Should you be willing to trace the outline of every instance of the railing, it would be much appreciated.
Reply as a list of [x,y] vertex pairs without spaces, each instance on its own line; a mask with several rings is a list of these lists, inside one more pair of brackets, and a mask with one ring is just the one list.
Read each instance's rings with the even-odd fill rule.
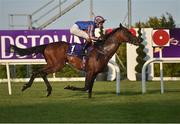
[[[32,27],[32,23],[31,19],[32,21],[32,16],[29,14],[9,14],[9,28],[10,26],[12,30],[13,29],[19,27],[27,27],[29,29],[33,28]],[[20,17],[22,20],[22,17],[24,21],[22,23],[22,21],[19,23],[15,23],[14,24],[15,20],[19,19]]]
[[[46,27],[62,16],[73,8],[85,0],[76,0],[72,3],[66,7],[65,6],[64,4],[68,2],[68,0],[62,0],[64,1],[59,0],[59,2],[56,1],[58,0],[50,0],[50,1],[41,6],[40,8],[30,14],[10,14],[9,17],[9,26],[12,27],[28,27],[28,29],[34,29],[32,28],[38,29],[42,29]],[[14,24],[14,20],[17,18],[27,18],[27,20],[26,24]]]
[[[64,9],[62,10],[57,14],[48,20],[37,28],[41,29],[46,27],[53,22],[66,13],[79,4],[84,0],[76,0],[76,1]],[[58,7],[58,6],[57,5],[57,7]],[[54,9],[55,9],[55,8],[54,7]],[[51,9],[51,11],[52,11],[52,10]]]
[[[29,78],[21,78],[11,79],[10,76],[10,72],[9,65],[23,65],[32,64],[30,65],[35,64],[46,64],[45,60],[43,59],[41,60],[31,60],[31,63],[29,60],[25,61],[26,60],[21,61],[15,60],[17,61],[11,61],[11,60],[9,61],[5,60],[7,61],[0,60],[0,64],[5,65],[6,65],[6,69],[7,79],[1,79],[1,82],[7,82],[8,84],[8,89],[9,95],[12,95],[11,81],[16,82],[28,82],[29,80]],[[108,64],[110,66],[111,63],[114,67],[116,71],[116,94],[119,95],[120,93],[120,71],[119,66],[115,62],[110,60]],[[52,78],[48,78],[49,81],[85,81],[85,77],[71,77],[65,78],[67,77],[62,78],[61,76],[61,78],[55,77],[55,76],[54,74]],[[36,77],[35,82],[44,81],[41,78],[37,78]]]
[[115,62],[110,60],[108,64],[108,65],[111,64],[115,67],[116,73],[116,94],[119,95],[120,95],[120,70],[118,64]]
[[[146,93],[146,69],[149,64],[153,62],[157,62],[170,63],[180,63],[180,58],[153,58],[155,59],[151,59],[147,61],[146,62],[143,66],[142,71],[142,92],[143,94]],[[161,86],[160,84],[161,90],[161,94],[165,93],[164,92],[164,88],[163,75],[163,70],[160,70],[160,78]]]
[[[15,60],[17,61],[12,61],[11,59],[10,61],[4,60],[6,61],[0,60],[0,65],[5,65],[6,67],[6,71],[7,79],[0,79],[1,82],[7,82],[8,84],[8,91],[10,96],[12,94],[11,81],[16,82],[28,82],[29,80],[29,78],[17,78],[11,79],[10,76],[10,71],[9,66],[12,65],[29,65],[36,64],[34,65],[41,64],[46,64],[45,60],[43,59],[41,60],[34,60],[28,61],[30,60],[24,61],[26,60],[21,61]],[[57,77],[56,78],[55,73],[52,78],[48,78],[49,81],[85,81],[85,77],[67,77],[69,78],[64,77],[64,78]],[[44,81],[41,78],[37,78],[34,80],[35,82]]]

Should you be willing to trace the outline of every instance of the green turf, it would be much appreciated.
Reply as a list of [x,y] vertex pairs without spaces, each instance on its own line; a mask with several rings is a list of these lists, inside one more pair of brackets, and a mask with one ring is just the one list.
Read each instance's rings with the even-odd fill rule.
[[143,95],[141,93],[141,87],[140,82],[132,82],[125,80],[121,82],[121,92],[120,96],[116,96],[115,89],[115,82],[96,82],[93,89],[93,98],[88,100],[86,92],[64,90],[63,88],[68,84],[78,86],[84,86],[83,82],[71,82],[67,83],[63,82],[52,82],[53,91],[51,96],[47,98],[46,95],[46,86],[42,83],[35,83],[31,88],[24,92],[21,92],[21,88],[24,83],[12,83],[12,95],[9,97],[7,89],[7,84],[3,83],[0,83],[0,122],[43,122],[85,122],[97,122],[101,123],[110,122],[163,122],[161,123],[169,122],[180,122],[180,82],[165,82],[165,91],[164,95],[160,94],[160,82],[148,82],[147,87],[147,93]]

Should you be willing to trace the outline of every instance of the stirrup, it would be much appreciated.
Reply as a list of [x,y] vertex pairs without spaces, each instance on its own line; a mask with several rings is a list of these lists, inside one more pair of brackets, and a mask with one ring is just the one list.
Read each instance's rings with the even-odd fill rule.
[[86,56],[86,53],[81,53],[82,56]]
[[84,51],[82,51],[81,54],[82,56],[86,56],[86,52]]

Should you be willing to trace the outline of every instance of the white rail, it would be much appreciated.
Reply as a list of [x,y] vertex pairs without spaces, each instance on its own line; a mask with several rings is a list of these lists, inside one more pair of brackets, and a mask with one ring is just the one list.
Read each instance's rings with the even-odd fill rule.
[[[153,58],[155,59],[151,59],[147,61],[146,62],[143,66],[142,71],[142,93],[144,94],[146,91],[146,69],[149,64],[153,62],[157,62],[168,63],[180,63],[180,58]],[[163,77],[163,70],[160,70],[160,75],[161,89],[161,94],[165,93],[164,92],[164,88]]]
[[[32,64],[30,65],[35,64],[46,64],[45,60],[38,60],[38,63],[37,60],[22,60],[24,61],[18,60],[9,60],[11,61],[5,60],[0,60],[0,64],[2,65],[6,65],[6,71],[7,79],[0,79],[1,82],[7,82],[8,84],[8,89],[9,95],[12,95],[11,81],[16,82],[25,82],[29,81],[29,78],[21,78],[11,79],[10,76],[10,72],[9,65],[25,65]],[[49,81],[85,81],[85,77],[74,77],[68,78],[70,77],[66,78],[65,77],[63,78],[58,78],[54,76],[52,77],[54,78],[48,78]],[[42,81],[44,81],[40,78],[36,78],[35,81],[35,82]]]
[[[26,60],[28,61],[24,60],[23,61],[19,60],[12,60],[14,61],[10,60],[9,61],[7,60],[0,60],[0,64],[2,65],[6,65],[6,67],[7,79],[1,79],[1,82],[8,82],[8,89],[9,95],[12,95],[11,81],[18,82],[26,82],[30,79],[28,78],[12,79],[10,78],[10,74],[9,65],[21,65],[36,64],[46,64],[45,60],[39,60],[37,63],[37,60]],[[116,92],[118,96],[120,93],[120,70],[116,62],[110,60],[109,63],[113,64],[114,68],[115,66],[116,72]],[[71,78],[73,77],[69,78],[70,77],[66,78],[60,78],[54,77],[52,78],[48,78],[49,81],[85,81],[85,77],[77,77]],[[44,81],[40,78],[36,78],[35,81]]]
[[120,95],[120,70],[118,64],[117,66],[117,62],[116,64],[115,62],[110,60],[109,63],[113,64],[116,70],[116,94],[119,95]]

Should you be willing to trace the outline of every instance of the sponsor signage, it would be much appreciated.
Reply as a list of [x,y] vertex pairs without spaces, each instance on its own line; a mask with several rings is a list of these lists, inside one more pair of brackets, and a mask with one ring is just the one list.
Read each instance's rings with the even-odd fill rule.
[[180,41],[179,43],[180,39],[180,28],[173,28],[175,29],[171,29],[170,28],[169,33],[165,32],[162,33],[162,36],[159,35],[159,37],[163,37],[161,38],[165,40],[161,42],[165,42],[163,43],[168,42],[169,42],[167,46],[165,44],[165,47],[157,48],[159,47],[155,48],[154,48],[153,52],[154,54],[154,58],[159,58],[159,52],[161,48],[162,50],[162,57],[167,58],[180,58]]
[[[142,38],[144,39],[143,43],[145,46],[144,52],[145,51],[147,55],[145,59],[148,60],[155,58],[159,58],[160,52],[162,49],[162,58],[180,58],[180,28],[168,29],[170,30],[164,29],[158,29],[146,28],[142,28],[141,32],[142,34]],[[136,60],[137,54],[136,49],[139,47],[129,44],[127,44],[127,76],[129,80],[131,80],[135,81],[136,79],[136,75],[135,66],[137,65],[137,61]],[[148,68],[149,78],[150,79],[154,78],[154,68],[152,63]],[[138,35],[137,30],[139,29],[135,29],[135,31],[132,29],[131,28],[131,32],[137,36]]]
[[153,30],[152,36],[153,40],[153,44],[152,42],[153,47],[155,47],[159,46],[160,47],[169,46],[169,38],[170,40],[169,30],[166,30],[160,29],[158,30]]
[[19,59],[43,59],[42,55],[38,55],[32,56],[34,55],[23,56],[23,57],[18,55],[14,52],[10,52],[10,44],[15,45],[21,48],[26,48],[33,47],[45,44],[62,41],[70,43],[77,43],[81,44],[85,42],[84,41],[83,39],[70,34],[70,31],[68,30],[0,30],[0,60],[4,60]]

